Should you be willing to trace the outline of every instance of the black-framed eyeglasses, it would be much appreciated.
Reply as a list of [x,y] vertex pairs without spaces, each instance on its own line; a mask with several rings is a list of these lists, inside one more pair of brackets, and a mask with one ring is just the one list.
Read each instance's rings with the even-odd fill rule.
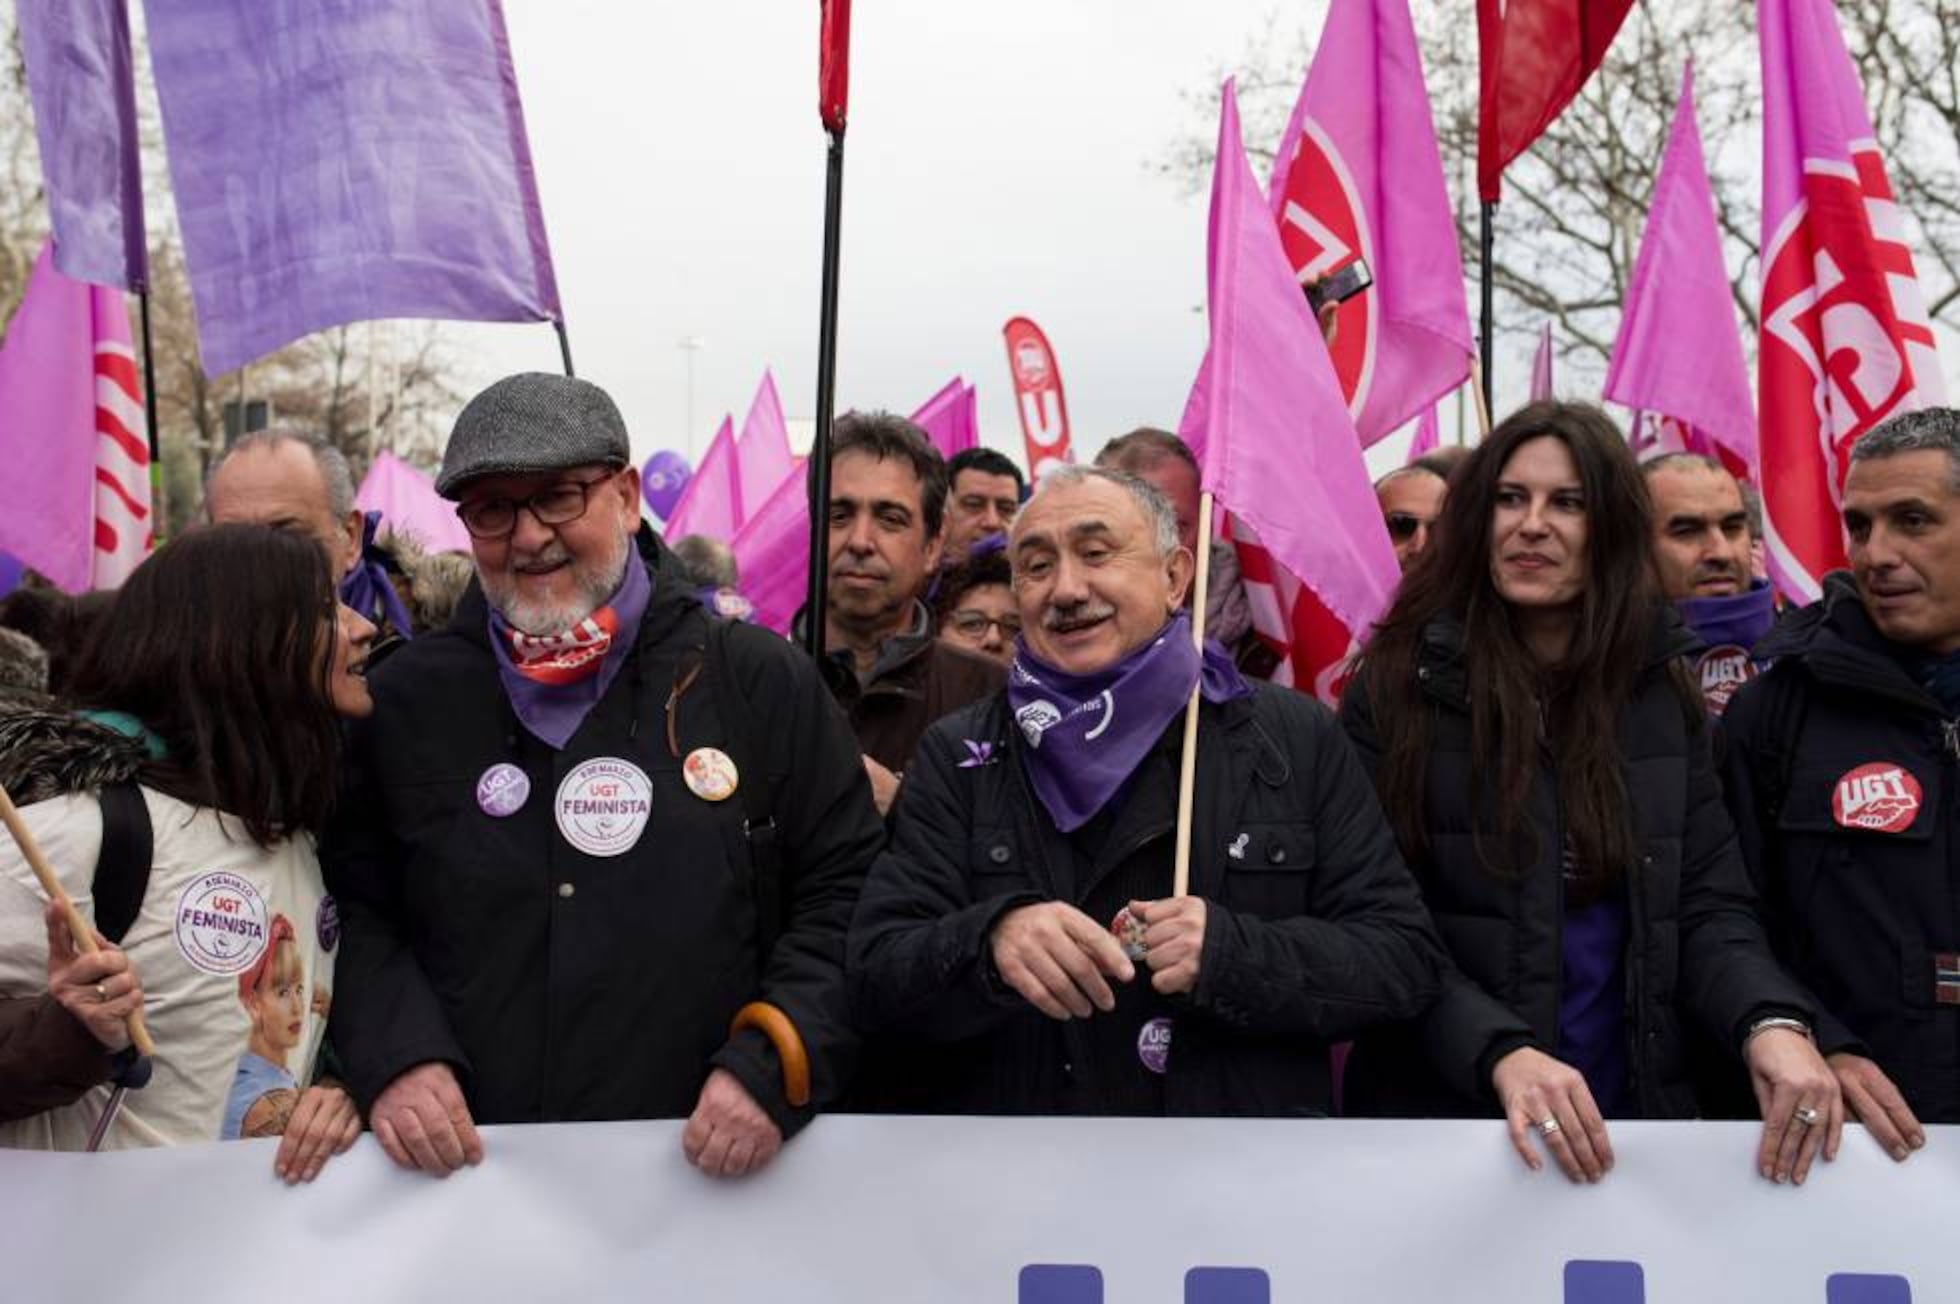
[[518,511],[528,509],[541,525],[552,526],[565,524],[581,518],[588,509],[591,491],[619,475],[620,468],[616,468],[590,480],[560,482],[521,499],[499,498],[474,500],[457,505],[457,515],[472,536],[481,539],[496,539],[510,535],[516,527]]
[[1018,614],[1011,614],[996,618],[976,609],[962,609],[951,613],[947,619],[951,628],[964,637],[977,641],[985,637],[990,627],[999,629],[1003,640],[1010,642],[1020,634],[1021,620]]
[[1433,525],[1433,521],[1406,512],[1392,511],[1384,514],[1384,520],[1391,539],[1397,542],[1403,542],[1412,539],[1419,529]]

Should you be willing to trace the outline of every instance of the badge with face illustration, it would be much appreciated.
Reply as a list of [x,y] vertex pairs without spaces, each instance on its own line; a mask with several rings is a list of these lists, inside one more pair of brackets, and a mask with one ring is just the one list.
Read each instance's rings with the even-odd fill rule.
[[722,802],[735,793],[739,783],[739,774],[734,762],[726,753],[711,747],[702,747],[691,752],[683,762],[684,779],[689,790],[698,797],[708,802]]
[[1116,914],[1110,926],[1110,931],[1124,951],[1125,956],[1134,963],[1142,963],[1147,957],[1147,947],[1145,943],[1146,925],[1126,907]]

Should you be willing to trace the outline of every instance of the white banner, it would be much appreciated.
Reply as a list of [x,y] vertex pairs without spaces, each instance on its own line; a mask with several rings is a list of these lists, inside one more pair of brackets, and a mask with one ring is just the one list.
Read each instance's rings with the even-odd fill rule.
[[680,1157],[678,1122],[490,1128],[486,1162],[443,1183],[395,1170],[370,1137],[329,1165],[314,1186],[287,1191],[271,1177],[272,1141],[95,1155],[0,1152],[0,1298],[19,1301],[194,1300],[201,1304],[380,1304],[384,1301],[616,1300],[775,1304],[1331,1304],[1337,1302],[1557,1304],[1900,1304],[1960,1300],[1960,1261],[1945,1238],[1960,1207],[1960,1128],[1931,1128],[1927,1150],[1896,1166],[1857,1128],[1847,1128],[1841,1155],[1796,1190],[1754,1176],[1752,1125],[1615,1123],[1616,1170],[1598,1187],[1574,1188],[1552,1170],[1527,1174],[1494,1122],[904,1119],[838,1116],[820,1120],[760,1177],[726,1184],[699,1177]]

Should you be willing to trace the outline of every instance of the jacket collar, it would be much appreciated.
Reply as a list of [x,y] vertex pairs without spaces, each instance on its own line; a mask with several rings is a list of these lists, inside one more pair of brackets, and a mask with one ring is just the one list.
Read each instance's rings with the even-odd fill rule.
[[[1429,696],[1459,709],[1468,709],[1467,632],[1460,614],[1446,611],[1431,619],[1422,631],[1417,650],[1417,678]],[[1635,682],[1660,672],[1670,662],[1698,651],[1702,645],[1670,603],[1656,603],[1647,653]]]
[[1938,712],[1940,706],[1902,664],[1910,650],[1885,638],[1871,621],[1850,572],[1840,571],[1826,575],[1820,600],[1782,619],[1756,650],[1761,659],[1794,662],[1818,683],[1882,696],[1908,706]]

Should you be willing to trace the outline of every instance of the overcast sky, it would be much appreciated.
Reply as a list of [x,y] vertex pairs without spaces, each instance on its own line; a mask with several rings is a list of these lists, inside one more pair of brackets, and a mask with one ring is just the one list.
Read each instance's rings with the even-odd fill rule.
[[[1247,51],[1277,10],[1282,30],[1319,26],[1325,3],[1260,0],[931,0],[855,0],[844,208],[838,405],[912,410],[956,372],[977,385],[983,440],[1019,456],[1021,449],[1000,331],[1008,316],[1029,315],[1049,333],[1063,374],[1078,456],[1137,424],[1175,425],[1204,346],[1205,193],[1189,194],[1151,166],[1203,115],[1186,97]],[[659,447],[702,449],[725,411],[740,421],[764,366],[772,368],[792,420],[814,412],[825,146],[816,111],[816,0],[625,4],[615,0],[504,0],[556,268],[578,370],[618,397],[642,457]],[[558,364],[555,340],[547,326],[456,326],[451,332],[475,379]],[[698,338],[689,430],[686,337]]]

